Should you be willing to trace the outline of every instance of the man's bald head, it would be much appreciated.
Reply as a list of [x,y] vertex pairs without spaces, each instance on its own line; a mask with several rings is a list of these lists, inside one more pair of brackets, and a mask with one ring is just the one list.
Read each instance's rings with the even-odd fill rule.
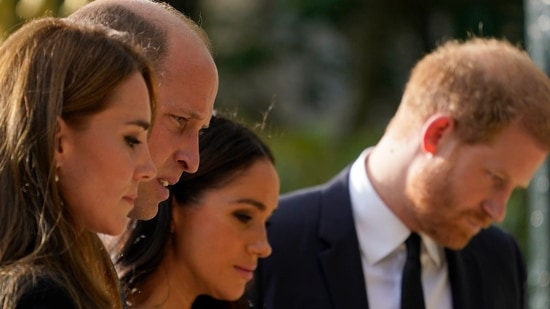
[[207,35],[203,29],[198,26],[195,22],[168,4],[161,2],[155,2],[147,0],[97,0],[89,3],[70,15],[68,19],[81,23],[85,23],[100,24],[112,29],[127,32],[132,34],[132,38],[144,49],[147,55],[154,63],[157,68],[162,65],[163,60],[167,53],[169,41],[167,37],[179,35],[171,32],[179,32],[185,36],[194,36],[199,39],[211,54],[211,46]]

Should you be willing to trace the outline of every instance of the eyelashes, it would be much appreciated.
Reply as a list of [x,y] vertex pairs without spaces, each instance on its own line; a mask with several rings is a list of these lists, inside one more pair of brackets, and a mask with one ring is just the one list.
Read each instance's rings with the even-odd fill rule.
[[489,171],[488,174],[495,187],[499,189],[503,188],[506,184],[506,180],[498,175]]
[[176,121],[177,125],[180,130],[184,130],[186,128],[188,120],[187,118],[175,115],[172,115],[172,118]]
[[235,213],[234,215],[236,219],[243,223],[247,223],[251,221],[252,219],[252,217],[250,215],[241,213]]
[[[240,222],[244,224],[250,223],[253,219],[253,216],[243,213],[234,213],[233,216]],[[271,220],[267,219],[264,224],[266,228],[270,226],[271,224]]]
[[127,144],[130,148],[134,148],[137,145],[141,144],[142,142],[137,138],[133,136],[125,136],[124,139]]

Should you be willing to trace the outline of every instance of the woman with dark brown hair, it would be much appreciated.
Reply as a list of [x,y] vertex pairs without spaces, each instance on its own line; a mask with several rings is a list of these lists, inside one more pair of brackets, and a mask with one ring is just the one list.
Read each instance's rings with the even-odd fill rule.
[[138,221],[129,225],[122,247],[115,250],[115,264],[127,292],[127,301],[130,308],[177,308],[181,309],[248,308],[248,303],[243,297],[246,286],[251,280],[259,259],[267,257],[272,251],[266,237],[266,223],[277,206],[279,179],[275,168],[273,155],[267,145],[251,130],[231,120],[215,115],[200,136],[200,155],[201,161],[198,171],[193,174],[183,174],[179,181],[172,187],[170,199],[160,205],[158,215],[150,221]]

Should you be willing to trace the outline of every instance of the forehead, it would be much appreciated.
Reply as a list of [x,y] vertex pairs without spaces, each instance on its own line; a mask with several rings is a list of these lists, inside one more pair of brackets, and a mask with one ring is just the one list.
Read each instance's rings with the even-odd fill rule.
[[128,116],[143,116],[148,122],[151,112],[148,89],[142,75],[137,72],[134,72],[113,89],[107,98],[107,108],[102,112],[107,113],[122,113]]
[[262,211],[266,211],[270,213],[276,208],[279,191],[279,179],[278,174],[273,164],[268,159],[261,159],[255,161],[252,165],[238,173],[236,178],[235,178],[226,185],[228,192],[233,192],[237,195],[241,195],[262,203],[264,207],[260,207]]
[[209,119],[213,110],[214,101],[218,90],[218,76],[216,67],[212,58],[208,50],[198,38],[183,36],[171,37],[167,56],[163,59],[162,68],[159,74],[159,85],[158,89],[159,103],[159,110],[169,111],[175,113],[182,113],[186,115],[192,115],[196,118],[201,119]]
[[233,178],[222,186],[217,188],[212,188],[204,190],[203,201],[207,204],[211,206],[213,211],[219,211],[221,206],[225,205],[229,207],[248,205],[254,207],[263,212],[272,213],[277,206],[279,190],[279,179],[278,174],[273,164],[269,160],[261,159],[256,161],[250,166],[243,170],[236,171]]

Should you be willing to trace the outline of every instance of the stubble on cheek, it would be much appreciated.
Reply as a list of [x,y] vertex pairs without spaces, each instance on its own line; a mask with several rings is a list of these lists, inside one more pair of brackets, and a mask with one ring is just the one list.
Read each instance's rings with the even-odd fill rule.
[[407,184],[406,191],[408,197],[412,204],[411,206],[423,233],[427,235],[441,246],[453,249],[461,249],[466,245],[473,235],[466,230],[467,217],[472,215],[459,209],[458,204],[461,198],[454,193],[452,184],[453,178],[453,167],[452,162],[446,161],[436,166],[430,165],[417,169]]

